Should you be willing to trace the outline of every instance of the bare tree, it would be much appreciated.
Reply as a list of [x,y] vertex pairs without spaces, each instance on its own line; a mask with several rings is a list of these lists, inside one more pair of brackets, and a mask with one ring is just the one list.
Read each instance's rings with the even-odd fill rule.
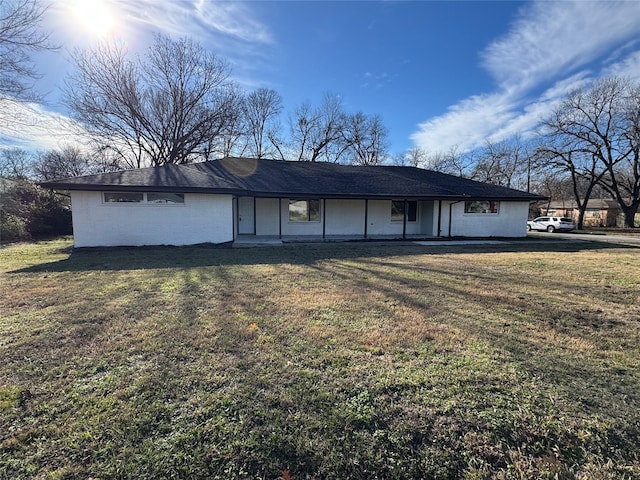
[[314,109],[309,102],[304,102],[295,108],[292,116],[289,117],[289,127],[292,151],[296,152],[296,161],[313,161],[310,146],[313,131],[318,128],[320,119],[318,112]]
[[602,186],[618,203],[624,213],[626,227],[633,227],[635,216],[640,205],[640,85],[618,77],[611,77],[597,82],[587,89],[573,90],[545,124],[548,136],[552,141],[558,159],[570,170],[577,159],[589,166],[576,166],[578,171],[582,170],[581,178],[591,178]]
[[345,119],[345,115],[340,98],[336,95],[326,93],[319,108],[313,108],[307,101],[295,109],[294,114],[289,120],[289,125],[292,151],[296,151],[297,161],[324,161],[337,162],[345,149],[342,135]]
[[538,147],[536,157],[539,169],[548,172],[555,171],[569,179],[571,183],[571,191],[579,212],[578,216],[577,229],[582,230],[584,223],[584,218],[588,203],[594,191],[601,181],[606,172],[606,170],[597,157],[590,152],[584,150],[580,144],[575,144],[571,138],[561,134],[557,135],[558,115],[562,116],[562,110],[557,110],[553,118],[545,122],[544,125],[550,134],[542,137],[542,144]]
[[429,161],[429,155],[427,151],[421,147],[417,146],[414,146],[405,152],[400,153],[394,156],[393,162],[397,165],[403,166],[424,167],[428,165]]
[[532,185],[533,190],[547,197],[546,210],[550,209],[550,205],[553,200],[569,204],[573,197],[572,179],[565,172],[557,169],[544,168],[538,172]]
[[188,39],[172,40],[162,35],[156,35],[153,43],[147,50],[146,55],[129,60],[122,46],[104,44],[91,51],[77,51],[74,56],[78,72],[67,82],[65,94],[67,102],[77,119],[92,136],[98,146],[120,157],[127,166],[135,168],[148,165],[161,165],[167,163],[187,163],[202,157],[211,141],[222,134],[226,126],[236,118],[237,91],[228,80],[228,68],[226,63],[206,51],[197,43]]
[[415,167],[423,167],[427,164],[428,160],[428,152],[423,148],[418,146],[414,146],[406,152],[406,156],[408,164]]
[[358,165],[376,165],[380,164],[384,161],[387,154],[387,143],[388,131],[382,122],[381,118],[377,115],[372,117],[367,116],[361,112],[356,113],[348,116],[347,115],[342,134],[351,163]]
[[477,152],[477,159],[470,177],[476,180],[511,188],[529,188],[530,170],[534,151],[520,139],[522,138],[518,135],[508,141],[494,142],[487,139],[483,148]]
[[40,4],[38,0],[0,0],[0,99],[10,98],[14,100],[25,101],[32,101],[37,100],[37,96],[33,93],[31,82],[37,79],[39,75],[30,56],[31,53],[53,48],[48,41],[48,34],[38,31],[45,9]]
[[0,151],[0,177],[10,178],[16,180],[29,178],[31,176],[32,168],[32,156],[27,151],[20,148],[9,148]]
[[92,157],[87,154],[82,152],[77,146],[66,145],[59,149],[50,150],[40,154],[34,165],[34,172],[37,178],[44,181],[91,174],[102,172],[109,169],[105,164],[100,161],[95,161]]
[[578,216],[577,229],[582,230],[584,223],[584,218],[588,203],[591,198],[594,189],[601,179],[605,170],[598,170],[598,164],[597,160],[594,156],[584,152],[553,150],[549,148],[540,149],[540,158],[547,158],[546,167],[547,171],[553,170],[566,174],[571,181],[571,191],[579,212]]
[[465,178],[471,177],[476,160],[473,152],[465,153],[460,153],[458,146],[453,146],[446,152],[439,152],[429,155],[427,162],[427,168],[440,172],[449,174]]
[[282,100],[279,94],[273,89],[261,88],[247,95],[244,104],[243,111],[247,129],[248,147],[248,153],[256,158],[273,158],[279,152],[282,157],[281,147],[278,136],[280,127],[279,120],[279,116],[282,110]]
[[230,97],[232,100],[229,104],[229,110],[231,114],[227,116],[227,121],[222,127],[218,135],[209,139],[206,143],[203,150],[203,160],[211,160],[220,157],[242,156],[247,149],[248,143],[248,129],[245,117],[243,112],[244,100],[244,94],[238,88],[234,87],[230,93]]

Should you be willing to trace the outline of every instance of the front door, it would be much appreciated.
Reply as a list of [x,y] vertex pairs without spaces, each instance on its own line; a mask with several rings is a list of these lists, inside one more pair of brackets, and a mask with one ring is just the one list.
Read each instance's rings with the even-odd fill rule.
[[238,197],[238,233],[251,235],[255,234],[255,218],[254,197]]

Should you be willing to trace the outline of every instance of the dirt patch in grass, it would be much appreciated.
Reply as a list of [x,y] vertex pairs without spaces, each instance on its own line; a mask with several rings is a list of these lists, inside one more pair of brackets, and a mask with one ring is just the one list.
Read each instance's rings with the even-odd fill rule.
[[638,439],[640,435],[640,249],[558,243],[453,247],[405,245],[299,245],[276,248],[229,250],[202,247],[110,250],[71,252],[69,239],[0,248],[0,478],[294,478],[404,479],[639,478]]

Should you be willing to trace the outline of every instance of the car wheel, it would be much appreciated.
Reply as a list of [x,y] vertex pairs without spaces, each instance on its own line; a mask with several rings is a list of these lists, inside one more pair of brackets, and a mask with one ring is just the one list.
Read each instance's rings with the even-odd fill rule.
[[528,232],[529,231],[533,230],[532,229],[531,225],[527,225]]
[[554,226],[550,225],[549,225],[546,230],[548,231],[546,232],[553,233],[555,230]]

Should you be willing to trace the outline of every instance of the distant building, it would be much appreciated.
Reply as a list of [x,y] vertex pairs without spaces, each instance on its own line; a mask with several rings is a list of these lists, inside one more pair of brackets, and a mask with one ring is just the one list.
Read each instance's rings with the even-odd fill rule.
[[[593,198],[589,200],[585,212],[583,225],[586,227],[615,227],[620,223],[619,218],[622,212],[617,201],[612,199]],[[548,215],[572,218],[577,225],[579,214],[579,210],[575,201],[564,201],[552,201],[548,204],[542,206],[541,210],[543,214]]]

